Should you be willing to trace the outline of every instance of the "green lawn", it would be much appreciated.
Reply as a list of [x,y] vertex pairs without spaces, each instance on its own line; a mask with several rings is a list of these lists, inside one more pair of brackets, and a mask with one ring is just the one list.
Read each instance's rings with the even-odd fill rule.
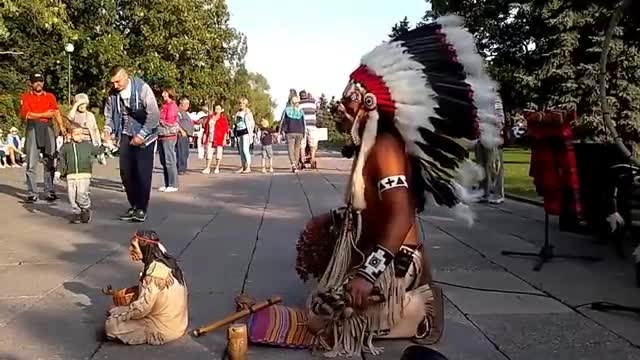
[[[534,200],[543,200],[535,191],[532,178],[529,177],[530,157],[530,152],[528,149],[516,148],[508,148],[504,150],[505,184],[505,191],[506,193],[528,198]],[[470,158],[474,160],[474,155],[472,152]]]
[[512,148],[504,149],[505,192],[507,193],[521,196],[536,200],[541,200],[541,198],[535,191],[533,180],[529,175],[530,161],[530,152],[528,149]]

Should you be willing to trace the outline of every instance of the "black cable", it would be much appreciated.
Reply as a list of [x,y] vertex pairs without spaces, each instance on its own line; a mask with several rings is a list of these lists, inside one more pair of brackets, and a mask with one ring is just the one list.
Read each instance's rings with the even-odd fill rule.
[[[454,287],[459,288],[484,292],[488,292],[508,294],[524,295],[531,296],[535,296],[547,298],[553,298],[548,295],[543,293],[539,293],[520,291],[516,291],[499,289],[485,288],[463,285],[441,281],[433,280],[433,283],[450,286]],[[417,222],[419,224],[421,235],[423,245],[426,243],[425,238],[425,234],[422,222],[418,217]]]
[[516,291],[499,289],[485,288],[470,286],[463,285],[452,283],[441,281],[434,280],[433,283],[449,286],[466,289],[484,292],[488,292],[508,294],[535,296],[547,298],[552,298],[548,295],[543,293],[538,293],[522,291]]

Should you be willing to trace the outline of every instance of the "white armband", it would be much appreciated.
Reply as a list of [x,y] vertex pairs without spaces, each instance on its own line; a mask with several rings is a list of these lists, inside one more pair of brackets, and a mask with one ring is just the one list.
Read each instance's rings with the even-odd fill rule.
[[404,175],[394,175],[380,180],[378,183],[378,193],[380,197],[384,191],[399,187],[403,187],[408,188],[408,184]]

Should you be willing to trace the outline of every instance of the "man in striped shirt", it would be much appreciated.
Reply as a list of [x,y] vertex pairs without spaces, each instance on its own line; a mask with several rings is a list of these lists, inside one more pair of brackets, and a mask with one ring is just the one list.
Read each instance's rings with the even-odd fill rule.
[[301,158],[303,163],[301,168],[304,168],[304,159],[306,159],[306,150],[308,146],[311,159],[311,167],[315,169],[316,167],[316,154],[318,143],[316,132],[316,122],[317,108],[315,100],[309,93],[304,90],[299,91],[300,99],[300,107],[303,111],[306,128],[306,132],[302,142],[301,151],[302,151]]

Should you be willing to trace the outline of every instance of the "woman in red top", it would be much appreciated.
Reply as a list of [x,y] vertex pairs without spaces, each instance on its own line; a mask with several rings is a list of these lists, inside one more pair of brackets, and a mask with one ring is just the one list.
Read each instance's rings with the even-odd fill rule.
[[160,123],[158,128],[159,150],[160,161],[163,167],[164,179],[165,186],[160,187],[158,191],[165,192],[174,192],[178,190],[178,179],[176,154],[175,150],[176,146],[178,127],[177,123],[178,113],[178,109],[175,100],[176,94],[172,88],[165,88],[162,93],[163,103],[160,116]]
[[203,125],[203,131],[202,142],[203,146],[206,150],[206,162],[205,169],[201,172],[204,174],[209,174],[214,150],[215,148],[216,156],[216,164],[214,173],[219,173],[219,167],[222,159],[223,151],[223,146],[225,145],[228,134],[229,128],[228,120],[224,114],[223,109],[221,105],[216,105],[215,108],[214,113],[208,116]]

